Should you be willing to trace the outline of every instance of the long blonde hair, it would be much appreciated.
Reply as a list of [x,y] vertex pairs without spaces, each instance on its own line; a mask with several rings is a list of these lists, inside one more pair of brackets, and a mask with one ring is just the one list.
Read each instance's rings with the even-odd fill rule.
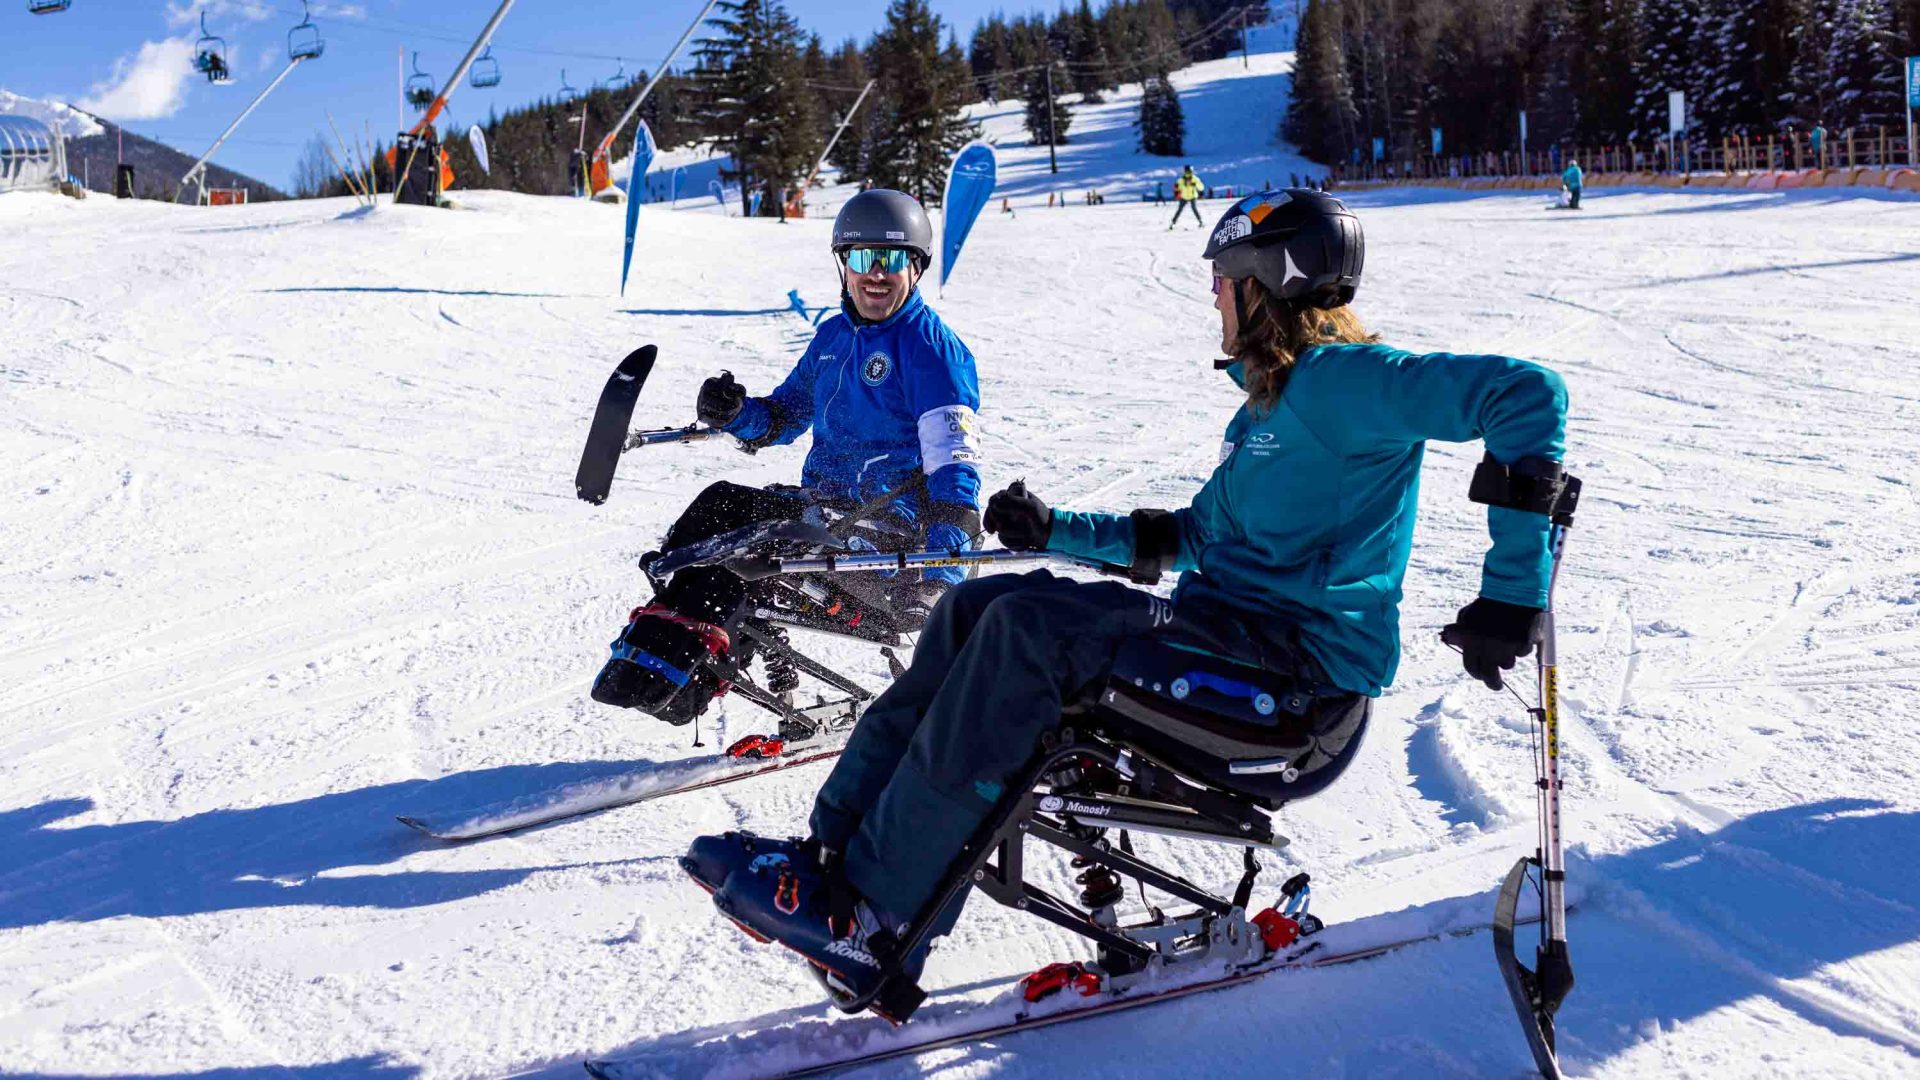
[[1325,310],[1304,301],[1277,299],[1256,279],[1250,278],[1236,283],[1242,288],[1244,319],[1230,352],[1242,364],[1244,386],[1254,413],[1264,415],[1274,407],[1300,354],[1317,345],[1374,342],[1379,337],[1369,332],[1348,304]]

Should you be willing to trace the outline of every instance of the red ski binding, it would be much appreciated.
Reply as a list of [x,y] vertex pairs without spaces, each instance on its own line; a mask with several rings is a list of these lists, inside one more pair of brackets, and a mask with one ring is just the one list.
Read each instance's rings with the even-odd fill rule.
[[1293,944],[1302,935],[1302,927],[1296,920],[1269,907],[1255,915],[1251,921],[1260,931],[1264,943],[1270,951],[1277,951]]
[[1082,997],[1092,996],[1101,990],[1101,981],[1098,973],[1090,970],[1081,962],[1057,963],[1046,966],[1025,977],[1021,983],[1024,1000],[1030,1003],[1037,1002],[1062,990],[1071,988]]
[[778,756],[784,752],[786,745],[785,740],[777,736],[753,735],[739,739],[729,746],[725,752],[727,757],[738,759],[769,759]]

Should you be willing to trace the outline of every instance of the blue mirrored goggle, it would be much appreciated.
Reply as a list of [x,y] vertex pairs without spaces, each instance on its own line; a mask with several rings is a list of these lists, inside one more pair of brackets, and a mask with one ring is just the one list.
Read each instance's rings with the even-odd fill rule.
[[869,273],[877,263],[884,272],[891,274],[903,273],[909,264],[909,251],[897,248],[854,247],[843,251],[841,257],[848,269],[857,274]]

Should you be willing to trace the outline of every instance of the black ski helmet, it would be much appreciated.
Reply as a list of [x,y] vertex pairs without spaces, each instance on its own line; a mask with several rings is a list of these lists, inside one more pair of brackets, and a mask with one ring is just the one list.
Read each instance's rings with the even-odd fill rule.
[[837,255],[852,247],[876,247],[905,249],[913,254],[921,271],[925,271],[932,261],[933,230],[926,212],[916,198],[897,190],[875,188],[856,195],[843,205],[835,219],[832,236],[832,250]]
[[1276,298],[1301,300],[1315,307],[1330,309],[1349,303],[1356,293],[1364,260],[1364,236],[1358,219],[1338,198],[1307,188],[1290,188],[1248,195],[1229,208],[1216,225],[1202,257],[1214,262],[1216,272],[1227,278],[1256,278]]

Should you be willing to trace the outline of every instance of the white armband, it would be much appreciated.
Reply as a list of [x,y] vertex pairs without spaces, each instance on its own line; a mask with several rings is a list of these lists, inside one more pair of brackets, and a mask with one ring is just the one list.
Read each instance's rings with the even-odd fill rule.
[[960,463],[976,465],[980,458],[978,442],[978,418],[973,409],[963,405],[952,405],[929,411],[918,418],[918,428],[922,466],[925,475],[931,476],[944,466]]

